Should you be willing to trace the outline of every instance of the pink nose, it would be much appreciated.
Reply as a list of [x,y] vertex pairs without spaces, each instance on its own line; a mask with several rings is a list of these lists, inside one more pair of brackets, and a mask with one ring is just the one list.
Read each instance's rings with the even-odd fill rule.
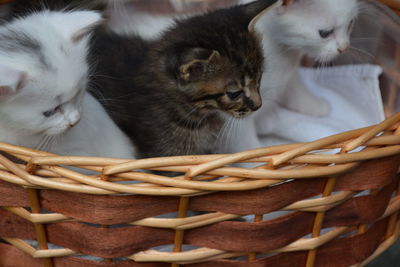
[[75,126],[80,122],[80,117],[79,119],[73,122],[70,122],[69,124],[69,128],[71,128]]
[[344,53],[348,48],[348,46],[342,46],[344,47],[340,47],[336,50],[341,54]]

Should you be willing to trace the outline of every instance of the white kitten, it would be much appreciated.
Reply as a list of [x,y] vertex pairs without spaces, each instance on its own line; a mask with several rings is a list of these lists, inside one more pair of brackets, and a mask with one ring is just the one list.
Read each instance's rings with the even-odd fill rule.
[[86,60],[89,34],[81,35],[102,20],[99,13],[88,11],[60,12],[42,11],[13,21],[0,27],[0,141],[66,155],[100,156],[129,158],[133,157],[134,149],[128,140],[106,113],[100,104],[86,92],[89,75],[89,67]]
[[[234,137],[229,138],[228,145],[221,145],[221,152],[234,152],[261,147],[257,137],[252,135],[256,134],[259,125],[269,125],[267,114],[273,115],[281,106],[312,116],[326,116],[330,110],[329,104],[324,100],[314,95],[306,88],[299,75],[300,60],[304,55],[323,63],[328,62],[344,52],[350,45],[350,37],[354,20],[357,16],[360,6],[358,0],[283,0],[283,5],[275,7],[260,18],[255,27],[262,34],[265,59],[265,71],[262,78],[261,86],[263,105],[261,109],[251,116],[242,120],[234,136],[241,136],[240,140]],[[241,0],[241,3],[253,2],[248,0]]]
[[326,102],[310,93],[299,78],[298,70],[301,58],[305,55],[322,63],[330,61],[347,50],[350,45],[350,35],[354,20],[358,13],[359,5],[357,0],[283,0],[283,5],[275,8],[266,14],[257,22],[256,29],[262,33],[265,58],[265,71],[261,88],[264,92],[264,98],[272,99],[289,108],[303,113],[315,116],[325,116],[329,111],[329,107]]

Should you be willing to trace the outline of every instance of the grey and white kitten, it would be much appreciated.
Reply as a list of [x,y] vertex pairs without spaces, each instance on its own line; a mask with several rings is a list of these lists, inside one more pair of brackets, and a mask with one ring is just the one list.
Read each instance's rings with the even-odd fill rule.
[[89,34],[83,35],[91,27],[102,21],[101,16],[98,12],[86,11],[56,12],[44,10],[11,21],[0,27],[0,141],[64,155],[98,156],[111,157],[132,158],[134,154],[134,148],[125,136],[113,122],[99,103],[90,95],[86,91],[90,74],[90,70],[87,60],[87,53]]

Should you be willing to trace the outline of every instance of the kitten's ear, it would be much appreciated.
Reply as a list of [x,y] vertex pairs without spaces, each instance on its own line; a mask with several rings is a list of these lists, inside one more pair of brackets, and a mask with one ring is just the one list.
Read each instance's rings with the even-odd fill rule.
[[94,27],[103,22],[102,16],[99,12],[91,11],[74,11],[69,13],[65,12],[55,12],[52,17],[55,24],[66,39],[76,42],[78,41],[91,32]]
[[252,2],[247,4],[243,6],[248,23],[248,27],[249,31],[254,31],[254,28],[256,23],[262,15],[263,15],[271,9],[277,5],[282,5],[282,0],[257,0],[259,1]]
[[184,54],[182,62],[179,71],[180,78],[186,81],[192,81],[199,77],[206,72],[216,64],[221,57],[219,52],[215,50],[211,50],[202,48],[194,48],[189,50]]
[[4,65],[0,63],[0,100],[1,100],[9,96],[16,94],[25,84],[27,76],[27,74],[23,72]]

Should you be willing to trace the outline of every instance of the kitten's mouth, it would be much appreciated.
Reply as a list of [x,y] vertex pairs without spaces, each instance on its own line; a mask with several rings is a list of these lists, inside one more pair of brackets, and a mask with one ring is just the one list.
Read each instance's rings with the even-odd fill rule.
[[45,131],[46,135],[51,136],[55,136],[60,135],[64,133],[69,129],[71,128],[68,126],[64,126],[66,127],[56,127],[48,129]]
[[240,110],[236,110],[230,113],[233,117],[238,118],[243,118],[251,114],[252,113],[250,109],[242,109]]
[[318,58],[317,61],[318,63],[323,64],[327,64],[331,62],[333,60],[338,56],[341,54],[338,53],[331,53],[333,54],[329,54]]

